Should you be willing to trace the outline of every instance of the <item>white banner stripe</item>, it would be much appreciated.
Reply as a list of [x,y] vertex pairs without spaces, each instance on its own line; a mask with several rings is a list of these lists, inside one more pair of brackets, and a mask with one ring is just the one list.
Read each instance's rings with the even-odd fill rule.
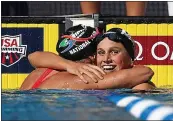
[[163,120],[165,116],[166,116],[172,113],[173,115],[173,108],[165,106],[155,109],[153,112],[151,112],[147,118],[147,120]]
[[[123,99],[119,99],[121,100],[118,99],[120,98],[119,94],[118,96],[114,95],[114,96],[109,97],[109,99],[114,98],[120,101],[116,102],[114,102],[117,106],[122,107],[124,107],[126,110],[127,111],[133,115],[134,117],[145,120],[164,120],[164,118],[169,117],[169,121],[171,119],[173,119],[173,108],[171,107],[166,106],[157,101],[149,99],[144,99],[140,97],[134,96],[125,96],[121,98]],[[143,113],[145,112],[145,119],[143,119],[144,117]]]
[[140,99],[139,97],[133,96],[129,96],[127,97],[126,97],[117,102],[117,106],[124,107],[125,107],[130,103],[135,100]]
[[131,108],[130,113],[134,115],[135,117],[139,118],[141,114],[144,110],[150,106],[160,104],[156,101],[152,100],[143,100],[137,103]]

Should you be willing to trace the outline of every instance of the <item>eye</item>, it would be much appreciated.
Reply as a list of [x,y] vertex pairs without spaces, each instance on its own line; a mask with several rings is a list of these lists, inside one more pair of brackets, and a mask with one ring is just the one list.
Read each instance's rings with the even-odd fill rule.
[[113,55],[118,54],[120,52],[117,50],[112,50],[111,53]]
[[102,50],[98,50],[97,53],[97,55],[104,55],[106,53]]

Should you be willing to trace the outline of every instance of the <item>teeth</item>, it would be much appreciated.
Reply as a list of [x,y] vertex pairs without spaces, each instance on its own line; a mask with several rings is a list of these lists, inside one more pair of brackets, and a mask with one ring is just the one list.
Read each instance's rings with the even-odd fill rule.
[[114,66],[107,65],[102,67],[102,68],[106,70],[112,70],[116,67]]

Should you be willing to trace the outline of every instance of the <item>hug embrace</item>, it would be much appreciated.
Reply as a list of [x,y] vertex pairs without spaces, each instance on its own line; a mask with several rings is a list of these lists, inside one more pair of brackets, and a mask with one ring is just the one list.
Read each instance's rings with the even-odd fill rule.
[[135,57],[134,50],[135,52],[135,46],[134,41],[130,35],[124,30],[120,28],[112,28],[105,32],[100,31],[100,29],[82,25],[78,25],[70,28],[61,36],[57,43],[56,47],[58,54],[50,52],[37,52],[31,53],[28,57],[30,64],[36,69],[31,72],[25,80],[20,88],[22,90],[37,89],[35,88],[46,89],[73,89],[78,90],[85,89],[87,90],[92,89],[97,90],[106,89],[129,88],[140,90],[147,90],[154,89],[155,85],[150,81],[154,73],[149,67],[142,65],[134,65]]

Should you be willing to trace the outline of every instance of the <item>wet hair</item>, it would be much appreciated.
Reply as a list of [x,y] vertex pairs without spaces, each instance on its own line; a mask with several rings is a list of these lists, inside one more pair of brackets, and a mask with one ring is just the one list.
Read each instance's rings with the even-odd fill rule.
[[119,42],[122,43],[128,53],[132,60],[134,60],[135,56],[134,58],[134,42],[129,34],[124,30],[120,28],[113,28],[109,30],[105,33],[101,35],[97,36],[96,41],[97,41],[97,45],[105,38],[107,37],[111,40],[115,42]]
[[96,36],[100,34],[100,30],[97,28],[93,28],[89,26],[79,25],[71,27],[70,27],[60,38],[57,43],[56,49],[60,56],[66,59],[75,61],[87,58],[90,56],[93,56],[96,51],[97,47],[96,42],[95,40]]

